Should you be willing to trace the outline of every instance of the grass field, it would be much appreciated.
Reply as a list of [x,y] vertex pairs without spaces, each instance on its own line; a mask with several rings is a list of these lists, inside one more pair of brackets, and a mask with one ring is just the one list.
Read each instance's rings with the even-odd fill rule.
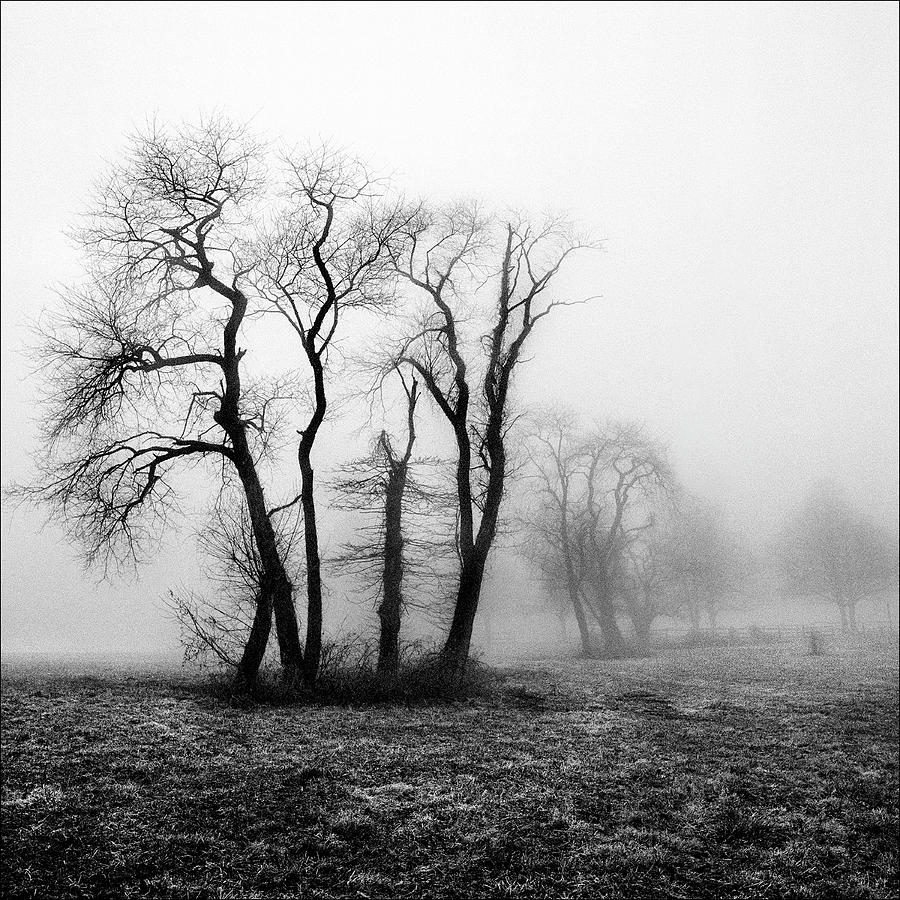
[[795,646],[665,651],[647,660],[532,662],[525,668],[506,668],[490,693],[466,701],[402,707],[230,706],[185,676],[110,672],[79,676],[37,667],[4,666],[2,698],[3,896],[240,897],[719,896],[892,897],[898,892],[898,690],[896,653],[867,650],[808,656]]

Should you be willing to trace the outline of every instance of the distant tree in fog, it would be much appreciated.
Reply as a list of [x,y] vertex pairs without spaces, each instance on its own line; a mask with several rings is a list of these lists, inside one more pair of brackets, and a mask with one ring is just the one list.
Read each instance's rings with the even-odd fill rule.
[[553,593],[561,592],[566,596],[576,619],[584,656],[596,656],[597,649],[591,632],[587,602],[583,595],[584,574],[576,548],[578,480],[581,469],[580,442],[580,423],[573,411],[560,407],[544,410],[532,419],[528,445],[531,464],[528,474],[537,484],[539,493],[527,507],[524,524],[526,532],[525,550],[529,559],[540,571],[545,586]]
[[618,592],[623,610],[630,620],[637,640],[643,645],[647,642],[653,622],[661,616],[674,614],[675,610],[672,603],[670,576],[665,555],[665,544],[659,523],[655,523],[653,527],[642,532],[638,538],[627,546],[620,558],[617,581]]
[[538,488],[527,517],[530,534],[529,554],[539,567],[548,586],[566,591],[577,621],[585,655],[594,655],[597,651],[590,627],[592,618],[600,628],[603,654],[617,657],[625,651],[625,642],[616,616],[623,598],[642,628],[651,611],[643,590],[638,600],[637,587],[626,574],[630,562],[636,577],[637,544],[654,523],[653,506],[670,492],[675,482],[663,448],[634,423],[608,422],[584,431],[573,413],[558,409],[535,416],[530,433],[530,473]]
[[671,608],[689,621],[692,630],[698,631],[705,617],[710,628],[715,630],[719,614],[737,599],[742,581],[742,568],[736,544],[724,523],[722,514],[715,506],[696,500],[687,499],[679,505],[674,516],[668,523],[660,545]]
[[[510,393],[528,341],[536,325],[554,310],[572,302],[554,293],[556,275],[575,251],[596,245],[576,235],[566,223],[552,218],[538,225],[519,218],[506,223],[497,237],[476,206],[456,206],[434,209],[422,208],[407,229],[406,239],[395,259],[397,270],[423,302],[421,314],[395,349],[393,362],[411,365],[453,431],[457,454],[456,480],[458,525],[459,578],[454,612],[441,657],[449,671],[460,672],[467,659],[487,562],[497,532],[509,468],[507,437],[514,420]],[[489,310],[479,305],[479,284],[486,272],[494,298]],[[472,324],[480,320],[483,325],[472,334]]]
[[854,506],[843,491],[833,483],[821,483],[812,489],[793,513],[779,540],[781,570],[791,588],[799,594],[828,600],[837,607],[843,629],[856,631],[857,625],[857,606],[862,600],[872,598],[897,583],[897,554],[896,543],[885,529],[878,527],[872,518]]
[[653,524],[653,503],[672,488],[674,480],[665,451],[658,443],[648,437],[640,426],[633,423],[609,422],[589,432],[583,449],[586,487],[580,532],[577,539],[588,578],[593,590],[591,609],[597,617],[604,638],[606,654],[619,655],[626,646],[616,619],[616,602],[621,575],[628,551]]

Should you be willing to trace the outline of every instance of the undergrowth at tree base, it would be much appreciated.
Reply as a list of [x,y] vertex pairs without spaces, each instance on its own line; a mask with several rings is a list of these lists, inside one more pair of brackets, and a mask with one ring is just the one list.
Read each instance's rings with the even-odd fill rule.
[[439,701],[461,701],[489,697],[504,681],[503,673],[471,657],[461,673],[450,672],[442,662],[439,652],[430,648],[405,654],[395,674],[379,674],[372,654],[356,655],[342,652],[340,645],[327,647],[319,674],[313,687],[306,686],[300,678],[291,681],[275,666],[266,667],[249,691],[235,692],[231,673],[225,670],[212,675],[207,683],[213,695],[238,705],[253,703],[277,705],[307,704],[314,705],[351,705],[392,704],[409,705]]

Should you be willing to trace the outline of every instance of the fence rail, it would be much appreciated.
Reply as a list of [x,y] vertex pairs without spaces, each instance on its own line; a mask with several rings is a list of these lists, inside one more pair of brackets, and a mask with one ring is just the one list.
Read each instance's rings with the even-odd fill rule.
[[650,633],[651,642],[666,641],[671,639],[720,641],[738,643],[757,641],[764,642],[776,642],[794,639],[808,640],[813,634],[825,637],[879,639],[887,641],[896,641],[900,638],[897,629],[885,624],[868,624],[860,625],[853,631],[846,631],[831,623],[793,626],[750,626],[707,628],[697,630],[669,628],[653,628]]

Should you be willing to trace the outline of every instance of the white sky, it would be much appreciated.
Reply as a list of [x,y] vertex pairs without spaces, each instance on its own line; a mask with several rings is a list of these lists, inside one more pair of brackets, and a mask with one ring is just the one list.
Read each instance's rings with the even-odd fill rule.
[[[411,195],[484,197],[492,206],[566,210],[607,239],[603,258],[579,267],[572,281],[604,298],[588,310],[567,311],[543,333],[522,385],[525,396],[571,401],[587,414],[641,417],[669,441],[688,486],[719,500],[750,528],[774,523],[810,480],[825,476],[841,480],[881,519],[894,522],[897,513],[898,81],[896,4],[809,4],[378,3],[356,4],[176,3],[2,4],[2,447],[4,484],[29,474],[34,389],[21,354],[27,320],[50,301],[49,285],[78,278],[78,257],[62,234],[83,207],[92,181],[121,149],[124,134],[153,114],[176,121],[218,108],[276,139],[332,138],[396,173],[398,184]],[[3,511],[3,648],[143,647],[172,630],[149,605],[168,582],[164,559],[137,584],[95,585],[54,529],[38,531],[33,513]]]

